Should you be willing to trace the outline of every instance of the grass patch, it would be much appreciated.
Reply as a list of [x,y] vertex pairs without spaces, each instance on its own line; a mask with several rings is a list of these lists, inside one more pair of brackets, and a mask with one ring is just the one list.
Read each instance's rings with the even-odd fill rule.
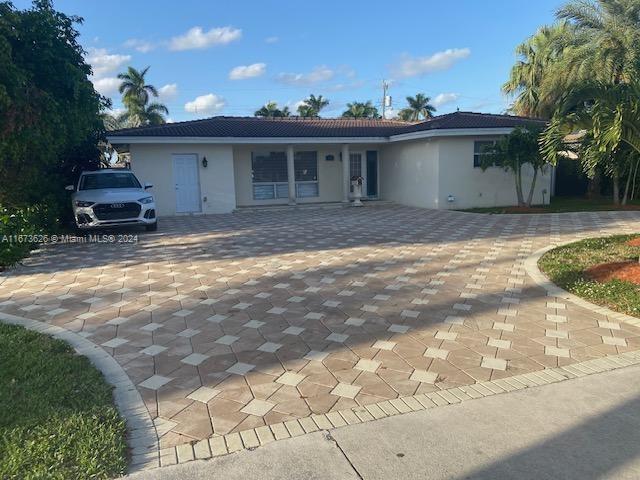
[[112,389],[86,358],[78,355],[66,343],[20,327],[0,324],[0,479],[96,479],[111,478],[125,472],[126,460],[125,423],[112,403]]
[[640,210],[640,201],[636,200],[629,202],[627,206],[614,205],[610,198],[590,199],[579,197],[552,197],[550,205],[535,205],[530,208],[522,207],[493,207],[466,209],[461,211],[477,213],[504,214],[552,213],[561,213],[587,211],[604,211],[627,210]]
[[637,261],[640,254],[640,248],[626,245],[627,241],[640,235],[619,235],[615,236],[583,240],[553,249],[545,254],[539,261],[539,267],[549,278],[553,282],[562,288],[593,303],[604,306],[629,315],[640,317],[640,285],[625,281],[613,280],[601,283],[591,280],[584,275],[584,270],[590,267],[605,263],[628,261]]

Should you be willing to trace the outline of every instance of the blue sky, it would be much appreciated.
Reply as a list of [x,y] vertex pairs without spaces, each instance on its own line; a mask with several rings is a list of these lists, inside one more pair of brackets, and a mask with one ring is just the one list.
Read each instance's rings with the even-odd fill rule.
[[[513,48],[541,25],[553,22],[553,12],[562,2],[558,0],[523,0],[377,1],[254,1],[236,0],[223,2],[187,0],[125,1],[53,0],[57,9],[84,17],[85,22],[80,27],[81,41],[94,68],[94,82],[97,89],[114,100],[114,108],[120,108],[115,76],[129,65],[139,68],[151,66],[148,80],[162,90],[161,100],[169,107],[171,120],[179,121],[218,115],[250,115],[267,101],[273,100],[292,109],[310,93],[322,94],[332,102],[322,116],[339,116],[347,102],[371,100],[380,106],[382,79],[390,80],[394,109],[403,108],[405,96],[424,91],[436,103],[439,114],[459,109],[502,113],[509,103],[499,90],[515,59]],[[22,0],[13,2],[19,8],[27,7],[31,2]]]

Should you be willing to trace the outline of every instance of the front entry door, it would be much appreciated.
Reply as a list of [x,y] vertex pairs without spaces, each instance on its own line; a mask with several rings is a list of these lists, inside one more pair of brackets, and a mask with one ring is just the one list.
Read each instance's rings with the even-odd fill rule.
[[173,168],[176,198],[176,213],[200,212],[200,199],[199,184],[197,155],[193,154],[177,154],[173,156]]
[[378,197],[378,151],[367,151],[366,154],[366,193],[367,197],[372,198]]
[[[376,198],[378,195],[378,164],[377,151],[366,151],[365,153],[361,152],[356,152],[350,153],[350,178],[357,176],[361,176],[363,180],[362,196],[368,198]],[[353,185],[350,190],[353,194]]]
[[[363,154],[358,152],[359,153],[350,153],[350,166],[349,170],[350,178],[350,192],[353,193],[354,189],[353,185],[351,183],[351,179],[354,177],[360,176],[364,178],[363,164],[362,160]],[[363,195],[365,195],[365,189],[363,185]]]

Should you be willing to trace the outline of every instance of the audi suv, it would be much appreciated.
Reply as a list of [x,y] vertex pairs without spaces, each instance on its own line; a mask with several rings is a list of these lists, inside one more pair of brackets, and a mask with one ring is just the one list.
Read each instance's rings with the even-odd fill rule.
[[147,231],[157,231],[157,221],[154,197],[146,190],[153,186],[149,184],[142,185],[135,175],[131,171],[122,169],[104,169],[96,171],[86,171],[81,174],[76,185],[70,185],[65,188],[72,192],[72,206],[77,227],[82,230],[116,226],[137,225],[145,226]]

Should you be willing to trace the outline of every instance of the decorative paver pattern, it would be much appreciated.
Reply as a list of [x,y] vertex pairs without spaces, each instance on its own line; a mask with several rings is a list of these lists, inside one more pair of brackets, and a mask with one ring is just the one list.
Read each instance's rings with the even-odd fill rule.
[[326,418],[349,423],[350,414],[328,416],[350,410],[361,422],[388,410],[412,409],[411,401],[398,398],[420,396],[434,403],[478,397],[487,389],[486,382],[504,381],[506,391],[510,377],[528,378],[534,385],[547,370],[640,349],[640,327],[550,294],[525,273],[525,260],[539,248],[591,236],[640,231],[640,216],[634,212],[493,216],[392,206],[368,207],[360,209],[310,209],[162,219],[159,233],[142,235],[138,244],[74,244],[45,248],[18,268],[0,275],[0,311],[63,327],[104,348],[120,364],[135,385],[155,423],[162,449],[178,446],[172,455],[196,458],[223,447],[227,452],[266,438],[290,436],[305,427],[302,419]]

